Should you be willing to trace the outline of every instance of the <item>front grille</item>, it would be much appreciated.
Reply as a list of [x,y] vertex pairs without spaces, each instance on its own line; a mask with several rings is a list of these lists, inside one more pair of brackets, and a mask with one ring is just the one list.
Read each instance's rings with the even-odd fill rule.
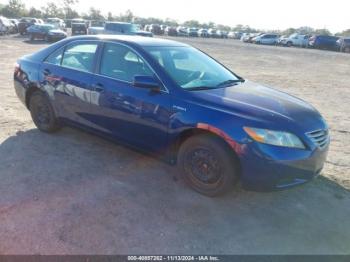
[[325,130],[317,130],[310,132],[306,133],[306,134],[311,140],[315,145],[322,149],[326,147],[329,141],[329,132],[326,128]]

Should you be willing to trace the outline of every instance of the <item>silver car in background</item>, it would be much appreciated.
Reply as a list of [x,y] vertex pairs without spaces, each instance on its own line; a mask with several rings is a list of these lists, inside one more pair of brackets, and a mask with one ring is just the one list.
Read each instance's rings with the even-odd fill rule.
[[279,35],[275,34],[262,34],[252,39],[252,42],[256,44],[274,45],[277,44],[280,37]]

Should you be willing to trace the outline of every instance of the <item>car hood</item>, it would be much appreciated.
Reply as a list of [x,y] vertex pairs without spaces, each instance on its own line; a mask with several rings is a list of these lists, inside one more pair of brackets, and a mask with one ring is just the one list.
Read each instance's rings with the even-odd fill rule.
[[324,122],[318,111],[307,102],[285,93],[250,81],[245,81],[244,83],[229,87],[223,88],[199,91],[193,91],[197,97],[201,99],[204,105],[229,112],[233,114],[253,120],[267,123],[273,127],[277,119],[279,119],[283,121],[292,122],[304,128],[306,123],[310,124],[307,128],[311,126],[319,128],[324,128]]

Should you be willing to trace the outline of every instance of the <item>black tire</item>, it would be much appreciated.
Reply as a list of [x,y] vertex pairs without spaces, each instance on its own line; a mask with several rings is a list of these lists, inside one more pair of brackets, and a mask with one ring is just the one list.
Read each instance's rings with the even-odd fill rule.
[[181,173],[185,181],[191,188],[204,195],[212,197],[224,194],[233,188],[238,179],[239,169],[239,163],[234,154],[226,143],[216,136],[210,135],[198,135],[189,138],[183,142],[180,148],[178,156],[178,165]]
[[48,98],[47,98],[43,92],[39,91],[36,91],[31,95],[29,103],[29,108],[33,122],[39,130],[44,132],[51,133],[56,131],[60,129],[60,125],[58,120],[56,117],[53,109]]
[[288,41],[287,43],[287,47],[291,47],[292,46],[292,42]]

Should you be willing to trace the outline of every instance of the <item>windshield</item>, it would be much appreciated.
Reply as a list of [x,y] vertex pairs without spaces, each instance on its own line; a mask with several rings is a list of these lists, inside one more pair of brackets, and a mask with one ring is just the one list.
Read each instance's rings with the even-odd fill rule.
[[200,90],[205,89],[220,88],[233,85],[237,83],[244,81],[236,76],[217,62],[197,49],[190,47],[145,47],[145,49],[165,70],[180,87],[187,90]]

